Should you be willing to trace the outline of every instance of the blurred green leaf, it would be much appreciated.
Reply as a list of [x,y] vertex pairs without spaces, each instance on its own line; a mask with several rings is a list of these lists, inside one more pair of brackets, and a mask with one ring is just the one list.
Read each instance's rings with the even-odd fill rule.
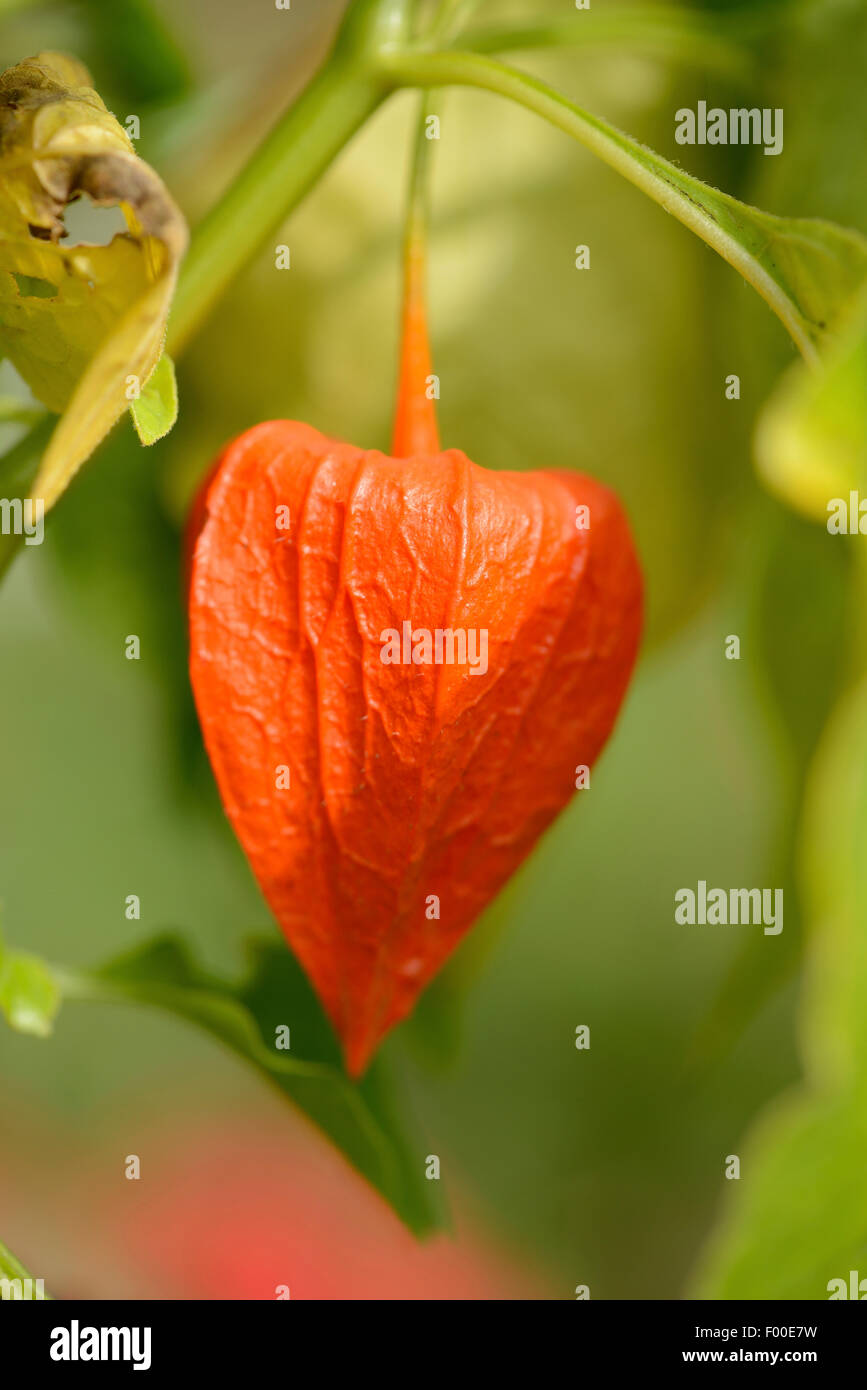
[[752,654],[751,673],[768,712],[776,721],[778,741],[799,781],[808,771],[808,760],[823,731],[849,672],[849,642],[854,608],[852,551],[835,538],[763,497],[751,516],[753,561],[742,577],[747,591],[746,636]]
[[867,1185],[864,1180],[864,1154],[867,1143],[867,1114],[863,1092],[780,1105],[756,1131],[742,1157],[739,1199],[711,1247],[711,1256],[690,1296],[713,1299],[827,1299],[830,1280],[843,1278],[848,1285],[850,1269],[858,1269],[864,1278],[867,1256]]
[[178,413],[178,394],[173,361],[164,351],[148,380],[145,384],[138,399],[132,402],[130,410],[138,436],[142,444],[151,445],[168,433],[174,424]]
[[741,579],[745,608],[731,626],[742,634],[752,676],[785,793],[785,808],[768,868],[769,879],[783,888],[786,902],[786,930],[770,953],[759,938],[749,938],[736,956],[697,1039],[697,1059],[705,1063],[732,1045],[765,1002],[798,968],[803,943],[797,885],[800,851],[795,834],[811,757],[849,673],[848,653],[852,619],[852,552],[832,537],[761,494],[745,522],[747,558]]
[[[861,2],[805,0],[781,23],[773,53],[775,104],[785,108],[786,140],[785,158],[761,160],[752,194],[762,205],[781,209],[808,204],[832,219],[867,231],[867,181],[850,173],[861,165],[867,106],[867,84],[863,81],[867,55],[867,7]],[[852,313],[815,375],[796,365],[782,378],[758,421],[754,447],[759,474],[773,493],[810,520],[825,520],[827,502],[857,486],[855,461],[867,433],[867,395],[864,357],[867,299],[853,300]],[[744,327],[755,363],[781,360],[761,321],[754,319]]]
[[141,447],[131,422],[126,419],[100,447],[46,521],[45,572],[55,600],[62,606],[63,622],[84,633],[110,655],[116,652],[118,633],[136,633],[141,641],[143,669],[158,688],[165,715],[164,761],[158,762],[179,801],[195,800],[212,808],[215,820],[225,822],[202,743],[187,673],[187,642],[182,561],[177,529],[168,519],[160,487],[159,469],[166,465],[166,441],[157,441],[154,455]]
[[867,683],[863,683],[837,710],[815,759],[802,830],[803,875],[808,926],[807,975],[802,1031],[805,1083],[800,1091],[779,1101],[758,1125],[741,1151],[741,1179],[731,1187],[730,1206],[705,1258],[693,1292],[708,1298],[824,1298],[831,1279],[844,1278],[867,1257],[867,1184],[863,1175],[867,1142],[867,824]]
[[174,102],[189,90],[191,78],[187,59],[165,20],[151,0],[114,0],[107,6],[103,0],[80,0],[88,21],[94,60],[110,75],[112,86],[124,94],[127,101],[137,103]]
[[783,377],[764,408],[757,425],[755,447],[758,469],[768,487],[797,511],[812,519],[827,521],[829,500],[839,498],[849,499],[849,492],[867,484],[867,295],[862,295],[851,322],[816,371],[796,362]]
[[[424,1178],[424,1152],[404,1134],[382,1063],[375,1064],[360,1085],[351,1083],[342,1072],[335,1038],[299,966],[281,942],[257,939],[248,944],[249,968],[242,982],[229,984],[198,968],[184,942],[173,936],[162,936],[89,973],[58,972],[64,993],[70,997],[125,1001],[158,1007],[201,1027],[249,1063],[319,1125],[356,1168],[377,1188],[407,1225],[420,1236],[443,1224],[435,1187]],[[289,1028],[290,1050],[277,1050],[278,1029]]]
[[[859,429],[867,428],[867,383],[844,385],[841,369],[857,349],[867,301],[862,298],[837,340],[814,369],[798,361],[781,377],[785,348],[771,319],[744,299],[740,338],[750,357],[742,376],[778,385],[759,417],[760,472],[776,497],[745,519],[746,548],[752,553],[740,584],[744,597],[742,625],[750,668],[766,717],[769,744],[775,749],[786,802],[768,871],[786,894],[786,930],[774,952],[765,952],[755,939],[745,944],[727,975],[698,1042],[703,1061],[729,1048],[768,1000],[799,967],[803,942],[801,905],[796,894],[801,852],[796,836],[806,778],[815,746],[844,685],[856,667],[860,625],[851,584],[857,549],[813,523],[827,518],[827,501],[859,485],[853,467]],[[867,88],[862,80],[867,49],[867,10],[864,6],[801,4],[780,28],[773,55],[780,104],[786,110],[786,159],[758,161],[759,181],[751,187],[756,200],[779,208],[799,203],[806,195],[834,218],[863,228],[867,223],[867,184],[845,173],[860,156],[860,130],[867,115]]]
[[47,965],[36,957],[8,949],[0,939],[0,1007],[11,1027],[17,1031],[44,1038],[51,1034],[61,998],[57,982]]

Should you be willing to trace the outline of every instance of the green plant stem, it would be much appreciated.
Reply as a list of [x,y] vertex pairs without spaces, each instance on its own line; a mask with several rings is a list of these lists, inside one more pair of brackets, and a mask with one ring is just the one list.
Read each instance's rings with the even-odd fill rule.
[[166,350],[176,357],[202,324],[233,280],[309,191],[339,153],[390,92],[390,84],[384,80],[377,59],[408,41],[416,0],[352,0],[329,57],[305,89],[265,139],[231,187],[195,231],[181,272],[167,332]]
[[480,0],[442,0],[427,36],[428,41],[447,42],[466,20],[474,9],[478,7]]
[[167,350],[176,357],[202,324],[238,273],[275,232],[388,93],[382,82],[348,60],[332,59],[325,65],[261,145],[235,182],[194,234],[182,269],[168,327]]
[[414,243],[425,241],[428,217],[429,180],[431,167],[431,142],[426,135],[426,125],[431,93],[427,89],[419,93],[408,194],[404,238],[404,250],[407,255]]
[[[340,151],[393,89],[377,65],[381,57],[397,46],[408,44],[417,0],[352,0],[329,58],[252,156],[246,167],[196,231],[182,267],[168,325],[166,351],[177,357],[199,329],[234,279],[314,185]],[[41,411],[31,431],[3,458],[0,474],[7,495],[26,496],[56,419]],[[22,546],[20,535],[0,536],[0,579]]]
[[[676,166],[576,104],[534,76],[484,55],[455,51],[429,52],[418,50],[382,56],[384,72],[396,85],[428,87],[454,85],[486,90],[510,99],[539,115],[581,143],[695,233],[753,285],[780,318],[807,361],[815,362],[818,354],[791,300],[756,258],[721,221],[713,217],[695,196],[695,190],[703,187]],[[736,223],[738,204],[725,195],[711,191],[716,202]]]
[[461,35],[461,49],[489,53],[548,48],[581,47],[616,43],[643,47],[659,52],[663,56],[699,64],[720,71],[741,74],[750,68],[750,57],[731,39],[732,27],[725,19],[721,21],[670,6],[617,7],[613,12],[591,10],[537,23],[470,28]]
[[[103,979],[96,973],[90,975],[67,966],[51,963],[50,972],[63,999],[78,1002],[120,1004],[148,1007],[175,1015],[181,1012],[187,993],[182,987],[173,987],[146,981],[135,983]],[[316,1081],[334,1081],[335,1069],[323,1063],[292,1061],[293,1075]]]
[[409,457],[415,454],[439,452],[440,445],[434,401],[427,396],[426,385],[432,370],[427,311],[427,205],[431,147],[433,142],[427,138],[428,91],[423,91],[419,98],[404,234],[403,255],[403,283],[400,360],[392,451],[395,457]]
[[408,44],[411,36],[414,16],[420,0],[350,0],[334,46],[334,54],[339,55],[346,53],[356,56],[367,55]]

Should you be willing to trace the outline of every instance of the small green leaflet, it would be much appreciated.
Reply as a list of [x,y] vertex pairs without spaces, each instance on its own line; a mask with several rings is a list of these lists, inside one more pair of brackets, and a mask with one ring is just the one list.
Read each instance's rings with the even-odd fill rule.
[[140,441],[145,445],[151,445],[168,433],[175,423],[178,412],[178,394],[174,366],[170,357],[164,352],[137,399],[131,402],[130,411]]
[[49,968],[36,957],[7,949],[0,939],[0,1007],[10,1026],[17,1031],[44,1038],[50,1035],[61,998],[59,987]]

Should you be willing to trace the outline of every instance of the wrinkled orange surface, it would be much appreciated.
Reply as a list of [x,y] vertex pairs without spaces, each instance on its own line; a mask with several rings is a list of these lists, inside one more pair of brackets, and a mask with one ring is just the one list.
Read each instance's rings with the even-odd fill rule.
[[[190,593],[191,676],[203,732],[224,805],[268,902],[342,1040],[348,1069],[358,1075],[387,1031],[411,1010],[418,995],[574,791],[576,766],[593,763],[610,733],[636,656],[641,624],[641,576],[624,514],[611,492],[580,474],[489,472],[456,450],[399,460],[328,439],[304,424],[276,420],[254,427],[227,448],[208,487],[205,522],[195,548]],[[382,664],[382,633],[408,622],[416,629],[486,629],[489,667],[483,676],[458,665]],[[576,506],[590,507],[590,529],[576,529]],[[276,526],[280,506],[290,508],[290,529]],[[279,767],[290,767],[290,787],[277,789]]]

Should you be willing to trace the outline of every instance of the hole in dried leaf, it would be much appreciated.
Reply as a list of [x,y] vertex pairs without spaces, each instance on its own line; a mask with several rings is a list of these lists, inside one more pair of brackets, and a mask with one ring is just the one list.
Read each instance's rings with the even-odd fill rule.
[[61,241],[65,248],[81,245],[108,245],[116,235],[129,230],[123,212],[118,205],[99,205],[94,203],[87,194],[82,194],[67,205],[63,217],[65,231]]

